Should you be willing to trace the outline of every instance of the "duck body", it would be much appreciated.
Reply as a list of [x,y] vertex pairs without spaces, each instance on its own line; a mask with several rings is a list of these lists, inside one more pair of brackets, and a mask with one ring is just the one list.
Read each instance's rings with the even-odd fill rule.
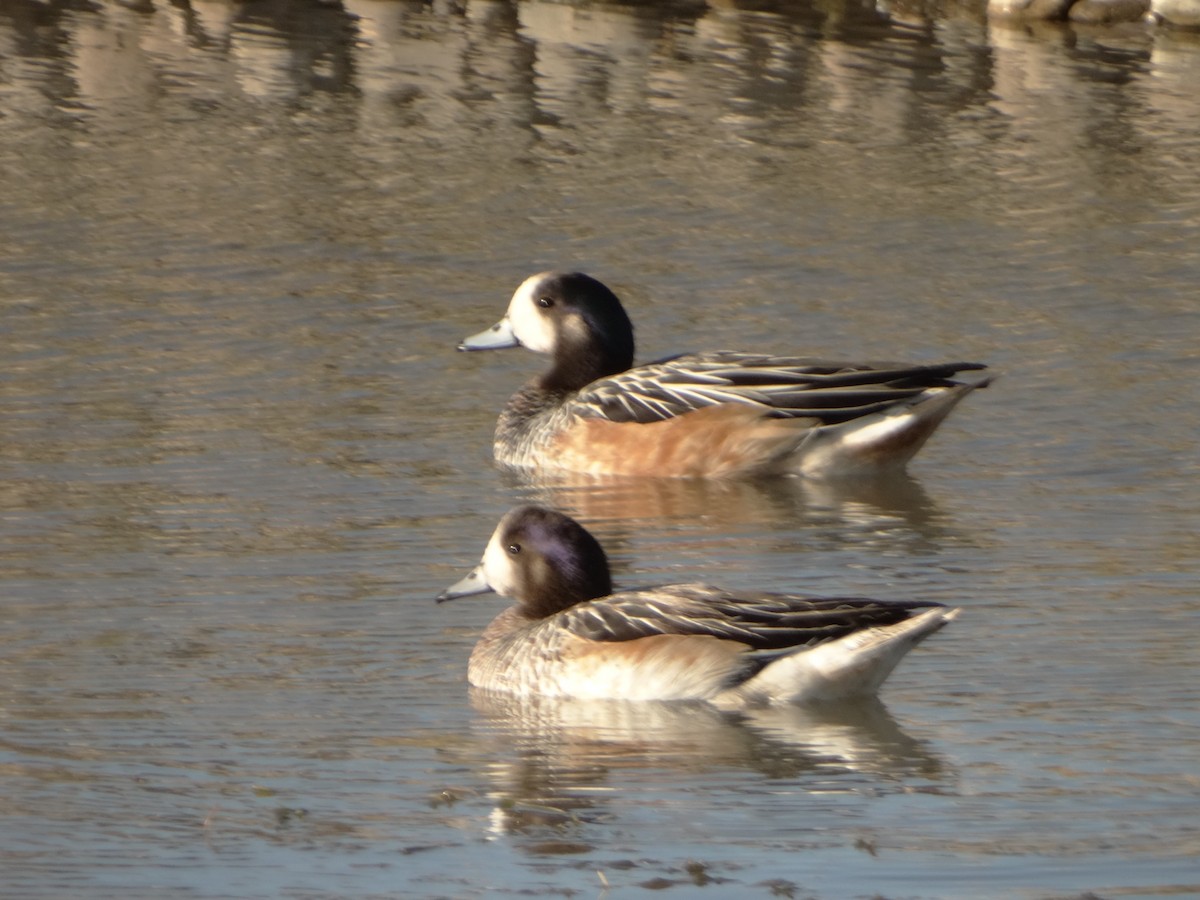
[[439,601],[495,589],[517,601],[489,624],[470,656],[467,679],[476,687],[515,694],[598,699],[707,701],[723,708],[825,701],[873,695],[910,649],[955,617],[957,611],[926,601],[889,602],[857,597],[808,597],[764,592],[734,593],[703,584],[675,584],[613,593],[603,550],[590,534],[570,518],[540,507],[517,507],[501,520],[476,570],[439,596]]
[[515,292],[505,317],[491,329],[463,341],[459,349],[476,350],[521,346],[554,356],[550,371],[530,381],[508,402],[497,423],[493,450],[499,464],[521,469],[562,470],[594,474],[722,478],[786,474],[831,478],[903,468],[955,406],[969,392],[988,383],[986,376],[965,382],[953,380],[955,373],[985,369],[978,362],[923,365],[837,362],[732,351],[692,353],[633,367],[633,328],[619,300],[605,285],[582,273],[547,273],[531,276]]

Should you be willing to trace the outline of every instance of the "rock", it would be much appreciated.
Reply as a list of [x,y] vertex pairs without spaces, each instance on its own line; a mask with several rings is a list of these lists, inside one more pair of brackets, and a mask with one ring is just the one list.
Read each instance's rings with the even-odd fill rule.
[[1142,21],[1150,10],[1151,0],[1080,0],[1070,7],[1069,18],[1072,22],[1091,24],[1107,24]]
[[988,0],[987,9],[988,15],[1000,18],[1048,20],[1064,20],[1074,0]]
[[1174,25],[1192,28],[1200,28],[1200,0],[1151,0],[1151,11],[1162,20]]

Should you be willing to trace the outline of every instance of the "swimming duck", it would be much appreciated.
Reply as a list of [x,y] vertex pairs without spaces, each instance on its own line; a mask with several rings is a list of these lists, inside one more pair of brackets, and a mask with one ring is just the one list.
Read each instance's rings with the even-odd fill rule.
[[929,601],[883,601],[854,597],[808,597],[764,592],[732,592],[702,584],[675,584],[614,592],[606,555],[597,540],[575,520],[554,510],[528,505],[515,508],[500,520],[476,569],[437,596],[438,602],[493,591],[516,601],[488,625],[469,658],[468,679],[476,687],[515,694],[599,699],[708,701],[722,708],[832,700],[873,695],[906,653],[956,616],[958,611]]
[[497,462],[508,467],[604,474],[721,478],[784,474],[829,478],[902,469],[959,401],[991,379],[955,382],[955,373],[986,369],[984,364],[959,362],[928,365],[846,363],[730,351],[685,354],[634,367],[633,327],[618,297],[601,282],[583,273],[545,272],[527,278],[515,291],[506,314],[494,327],[461,341],[459,350],[485,350],[520,346],[553,356],[551,370],[527,383],[506,405],[496,427],[494,449]]

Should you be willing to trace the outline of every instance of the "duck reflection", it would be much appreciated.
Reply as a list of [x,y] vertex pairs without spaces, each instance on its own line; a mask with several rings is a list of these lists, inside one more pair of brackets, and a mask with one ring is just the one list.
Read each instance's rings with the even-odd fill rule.
[[506,749],[489,767],[492,828],[501,833],[543,837],[547,828],[581,837],[587,825],[607,821],[612,814],[604,799],[636,788],[643,777],[658,786],[667,781],[701,776],[709,782],[716,772],[755,773],[773,781],[790,780],[797,791],[819,791],[864,789],[864,779],[871,790],[905,790],[908,782],[945,781],[953,773],[925,744],[904,733],[882,703],[875,699],[827,707],[765,707],[728,714],[706,704],[633,703],[621,701],[587,701],[544,697],[526,698],[473,689],[470,698],[490,739]]
[[795,550],[789,535],[803,529],[807,546],[835,546],[885,538],[894,546],[907,546],[910,551],[925,551],[954,531],[946,516],[915,477],[902,473],[881,479],[858,479],[841,483],[792,478],[725,481],[705,479],[665,479],[601,477],[569,473],[549,476],[508,471],[501,475],[507,487],[523,500],[555,508],[586,522],[601,541],[619,544],[630,529],[700,529],[728,535],[746,527],[756,532],[761,547],[781,540],[788,550]]

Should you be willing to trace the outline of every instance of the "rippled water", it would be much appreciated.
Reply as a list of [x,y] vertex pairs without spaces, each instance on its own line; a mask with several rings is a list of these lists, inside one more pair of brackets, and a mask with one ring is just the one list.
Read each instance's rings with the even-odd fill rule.
[[[6,897],[627,896],[961,897],[1200,896],[1200,563],[1200,350],[1200,39],[1164,29],[1002,28],[957,5],[747,4],[159,2],[14,2],[0,5],[0,890]],[[491,468],[490,433],[501,402],[545,361],[526,353],[456,355],[456,340],[495,321],[522,276],[550,266],[580,267],[613,284],[632,310],[643,358],[691,348],[754,348],[842,357],[987,360],[1003,377],[957,411],[898,484],[835,489],[793,481],[740,484],[525,483]],[[605,704],[505,704],[467,691],[466,655],[501,600],[435,606],[430,598],[474,563],[499,514],[525,498],[554,504],[584,519],[609,547],[620,583],[702,578],[732,586],[929,598],[964,607],[963,615],[906,661],[873,705],[724,716],[705,709]]]

